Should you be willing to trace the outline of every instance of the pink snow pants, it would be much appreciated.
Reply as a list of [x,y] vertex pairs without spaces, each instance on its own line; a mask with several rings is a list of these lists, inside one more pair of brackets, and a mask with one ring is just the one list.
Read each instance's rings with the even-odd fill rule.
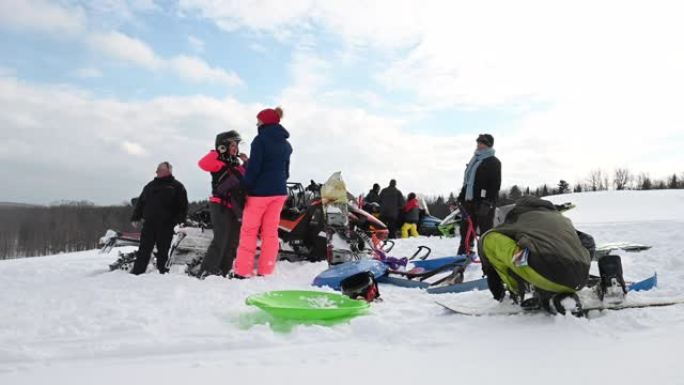
[[261,253],[259,258],[258,275],[269,275],[274,271],[279,249],[278,228],[281,211],[287,196],[277,196],[259,197],[253,196],[247,198],[243,214],[239,245],[233,269],[234,273],[247,278],[253,274],[258,232],[261,228]]

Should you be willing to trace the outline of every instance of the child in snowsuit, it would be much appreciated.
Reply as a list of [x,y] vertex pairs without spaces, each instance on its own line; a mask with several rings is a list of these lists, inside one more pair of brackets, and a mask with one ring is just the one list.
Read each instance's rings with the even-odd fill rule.
[[410,236],[415,237],[419,236],[417,229],[417,224],[419,223],[420,215],[420,208],[415,193],[411,192],[408,196],[408,200],[402,209],[404,220],[401,230],[402,238],[408,238],[410,234]]
[[238,148],[241,138],[238,132],[232,130],[217,135],[214,148],[198,162],[199,167],[212,175],[212,195],[209,199],[209,206],[214,236],[201,265],[200,270],[195,274],[199,277],[210,275],[219,275],[226,276],[232,267],[236,254],[240,231],[240,224],[244,202],[239,201],[238,197],[241,181],[245,172],[245,168],[243,163],[247,161],[246,155],[240,153]]

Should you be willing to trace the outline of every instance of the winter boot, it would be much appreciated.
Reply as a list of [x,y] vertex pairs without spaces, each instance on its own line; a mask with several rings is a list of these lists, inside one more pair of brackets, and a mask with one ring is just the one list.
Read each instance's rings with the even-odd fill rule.
[[627,292],[623,274],[620,256],[614,255],[606,255],[599,259],[598,263],[600,276],[600,282],[597,288],[597,293],[600,299],[613,303],[621,302]]
[[577,317],[581,317],[583,315],[582,306],[578,296],[574,293],[564,293],[562,294],[556,294],[552,296],[551,300],[548,304],[551,312],[564,315],[569,312],[571,314]]

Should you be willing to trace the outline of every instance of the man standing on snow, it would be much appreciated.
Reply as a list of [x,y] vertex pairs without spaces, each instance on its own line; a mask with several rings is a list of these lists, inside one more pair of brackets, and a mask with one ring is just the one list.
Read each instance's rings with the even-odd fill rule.
[[384,188],[379,194],[380,206],[380,220],[387,225],[389,232],[389,238],[395,238],[398,227],[398,224],[400,211],[404,205],[405,201],[403,194],[396,187],[396,180],[392,179],[388,187]]
[[162,274],[167,272],[166,263],[171,242],[173,237],[175,225],[184,222],[187,214],[188,206],[187,194],[184,186],[172,176],[172,166],[167,162],[163,162],[158,165],[156,172],[156,178],[145,186],[137,201],[131,220],[134,227],[138,227],[142,224],[140,243],[136,259],[131,273],[137,275],[145,273],[148,264],[155,245],[157,246],[157,268]]
[[[480,134],[476,140],[477,145],[475,153],[467,165],[464,176],[463,186],[457,199],[471,219],[477,234],[483,234],[493,227],[496,203],[501,185],[501,163],[495,156],[495,150],[493,149],[494,139],[491,134]],[[462,221],[460,228],[461,239],[459,247],[458,254],[464,254],[466,250],[465,240],[467,235],[468,226],[467,221]],[[484,272],[488,275],[487,266],[483,265]]]

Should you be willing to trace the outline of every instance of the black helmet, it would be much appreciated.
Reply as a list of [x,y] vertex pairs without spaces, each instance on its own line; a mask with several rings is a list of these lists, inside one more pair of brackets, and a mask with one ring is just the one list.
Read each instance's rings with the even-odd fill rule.
[[216,137],[215,143],[215,147],[218,151],[221,146],[225,146],[224,153],[228,146],[230,142],[234,142],[238,143],[242,140],[238,132],[234,130],[229,131],[220,133]]

